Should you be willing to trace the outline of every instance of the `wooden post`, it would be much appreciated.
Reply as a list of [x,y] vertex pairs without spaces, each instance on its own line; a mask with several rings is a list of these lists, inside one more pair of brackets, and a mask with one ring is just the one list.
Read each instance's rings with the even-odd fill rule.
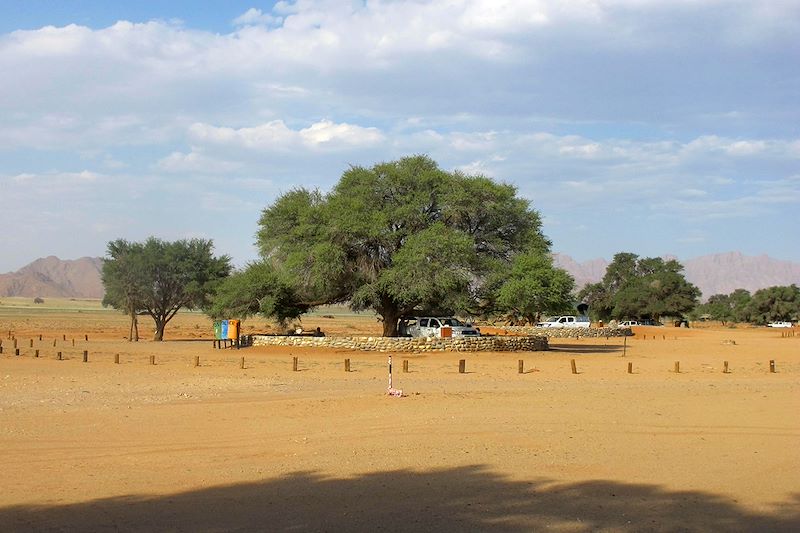
[[575,359],[572,359],[571,362],[571,370],[572,374],[576,374],[578,373],[577,370],[576,363]]
[[775,373],[776,371],[775,361],[774,360],[770,360],[769,363],[770,373]]
[[13,347],[16,349],[18,346],[17,340],[15,337],[13,340]]
[[88,362],[88,352],[89,351],[85,350],[83,352],[83,363]]
[[296,372],[297,370],[298,372],[298,357],[294,356],[296,357],[293,357],[293,366],[292,370]]
[[85,334],[85,341],[89,342],[88,341],[88,334]]
[[729,363],[728,361],[724,361],[724,366],[723,373],[729,373]]
[[194,367],[199,367],[200,363],[200,359],[199,356],[195,356],[194,359]]
[[518,359],[518,372],[519,374],[523,374],[524,372],[524,360],[520,359],[519,361]]
[[119,364],[120,359],[119,354],[118,352],[117,354],[115,354],[114,362],[115,364]]
[[30,339],[30,343],[29,347],[31,347],[32,349],[34,342],[34,340],[32,339]]
[[57,339],[55,338],[54,337],[53,346],[54,347],[55,347],[57,343]]
[[344,360],[344,368],[345,372],[350,372],[350,359],[348,358]]
[[623,357],[627,356],[626,355],[627,340],[627,336],[628,335],[624,336],[623,351]]
[[149,359],[150,361],[150,365],[155,365],[155,355],[151,355]]
[[62,340],[65,341],[66,341],[66,336],[64,333],[62,336]]
[[461,374],[465,373],[465,361],[466,360],[463,359],[459,360],[459,373],[461,373]]
[[627,372],[628,374],[632,374],[633,367],[632,362],[628,362],[627,368]]
[[39,357],[39,353],[40,353],[39,349],[36,349],[35,352],[34,357],[37,358]]
[[75,340],[76,339],[72,338],[72,345],[74,348],[75,344]]
[[42,334],[39,334],[39,341],[42,341]]
[[1,342],[0,344],[0,354],[4,353],[3,352],[3,348]]
[[409,371],[409,363],[408,359],[404,359],[403,362],[403,373],[408,373]]
[[59,351],[58,353],[57,351],[57,360],[63,360],[62,354],[63,353]]
[[674,372],[676,373],[680,373],[680,363],[679,361],[675,361],[674,364]]
[[245,357],[241,357],[240,366],[241,369],[245,369]]
[[15,355],[18,356],[20,355],[20,350],[21,349],[17,348],[15,350]]

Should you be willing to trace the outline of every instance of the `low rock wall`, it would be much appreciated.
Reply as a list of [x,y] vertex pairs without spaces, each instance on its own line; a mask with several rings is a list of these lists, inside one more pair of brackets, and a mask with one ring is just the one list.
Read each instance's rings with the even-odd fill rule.
[[579,338],[621,337],[633,335],[632,330],[628,328],[607,327],[597,328],[539,328],[531,326],[504,326],[496,328],[499,331],[515,335],[525,335],[544,336],[548,338]]
[[431,351],[447,352],[510,351],[544,351],[548,349],[548,337],[541,335],[524,335],[490,336],[459,338],[441,338],[423,337],[419,338],[361,337],[319,337],[252,335],[252,345],[319,347],[323,348],[388,352],[404,352],[419,353]]

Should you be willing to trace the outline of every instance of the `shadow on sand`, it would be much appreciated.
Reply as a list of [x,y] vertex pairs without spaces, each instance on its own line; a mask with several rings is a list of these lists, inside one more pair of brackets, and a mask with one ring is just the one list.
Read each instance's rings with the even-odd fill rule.
[[18,506],[0,508],[0,531],[370,531],[490,531],[513,532],[548,530],[579,532],[604,530],[618,532],[651,531],[756,531],[775,532],[800,530],[800,494],[792,504],[764,515],[744,509],[728,498],[697,491],[667,491],[657,486],[600,481],[557,483],[541,479],[530,482],[513,481],[491,473],[479,466],[423,472],[404,470],[374,473],[347,479],[326,478],[311,472],[299,472],[273,480],[218,487],[157,497],[126,496],[66,505]]
[[578,354],[600,354],[623,353],[623,345],[584,345],[562,344],[549,344],[549,350],[558,352]]

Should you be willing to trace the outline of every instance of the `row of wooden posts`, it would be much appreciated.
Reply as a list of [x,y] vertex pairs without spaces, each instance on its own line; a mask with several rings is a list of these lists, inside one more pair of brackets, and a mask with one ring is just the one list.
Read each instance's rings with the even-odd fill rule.
[[[459,359],[458,371],[462,374],[466,373],[466,359]],[[579,374],[577,364],[575,359],[570,359],[570,365],[572,374]],[[344,368],[345,372],[351,372],[351,360],[347,357],[344,361]],[[524,374],[524,359],[518,359],[518,374]],[[777,373],[775,360],[769,360],[769,369],[770,373]],[[299,358],[295,356],[292,362],[292,370],[298,372]],[[409,373],[409,360],[404,358],[402,368],[404,373]],[[674,373],[681,373],[680,368],[680,361],[674,361]],[[723,373],[730,373],[728,361],[723,361]],[[633,374],[633,363],[628,361],[627,368],[627,374]],[[200,367],[200,356],[194,356],[194,367]],[[83,362],[88,362],[88,350],[83,350]],[[240,357],[240,368],[245,370],[245,357]],[[149,363],[155,366],[155,355],[149,355]],[[114,364],[120,364],[120,355],[117,353],[114,358]],[[57,360],[63,360],[63,353],[58,351],[56,357]],[[40,351],[36,349],[34,355],[35,359],[40,357]],[[15,347],[15,356],[20,356],[20,349]],[[4,352],[0,341],[0,355]]]
[[[19,340],[9,332],[9,336],[8,340],[12,341],[14,349],[17,349]],[[33,348],[34,344],[34,338],[29,338],[29,347]],[[53,339],[53,347],[57,346],[58,339],[57,337]],[[66,335],[62,335],[62,342],[67,342],[67,338]],[[38,339],[40,342],[43,341],[43,335],[39,334]],[[84,337],[85,342],[90,341],[87,333]],[[75,338],[71,338],[71,343],[74,348],[75,345]],[[3,342],[4,341],[0,340],[0,347],[3,347]]]

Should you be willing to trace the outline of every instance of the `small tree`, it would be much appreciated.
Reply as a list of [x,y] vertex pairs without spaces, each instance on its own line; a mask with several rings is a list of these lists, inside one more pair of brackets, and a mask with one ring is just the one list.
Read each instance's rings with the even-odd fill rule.
[[508,273],[499,287],[496,303],[499,311],[518,317],[522,317],[528,324],[534,324],[539,321],[542,313],[551,314],[570,311],[574,302],[573,292],[575,287],[574,279],[564,270],[554,267],[549,256],[538,252],[529,252],[516,257]]
[[165,326],[181,308],[197,309],[206,307],[209,303],[209,297],[221,280],[230,274],[230,259],[226,256],[212,257],[213,243],[209,240],[196,239],[167,242],[152,237],[143,243],[131,243],[122,239],[108,243],[108,257],[103,263],[102,278],[106,291],[103,302],[132,316],[131,330],[133,335],[136,313],[143,313],[152,317],[155,323],[154,341],[163,340]]
[[790,321],[800,319],[800,288],[793,284],[789,286],[775,286],[759,290],[754,293],[748,307],[752,322],[763,324],[774,321]]
[[579,294],[580,299],[589,304],[593,314],[599,319],[648,318],[658,320],[663,316],[680,316],[692,310],[697,304],[700,294],[699,289],[687,281],[682,272],[684,267],[675,260],[664,260],[660,258],[642,258],[630,253],[620,253],[615,256],[601,282],[586,286]]

